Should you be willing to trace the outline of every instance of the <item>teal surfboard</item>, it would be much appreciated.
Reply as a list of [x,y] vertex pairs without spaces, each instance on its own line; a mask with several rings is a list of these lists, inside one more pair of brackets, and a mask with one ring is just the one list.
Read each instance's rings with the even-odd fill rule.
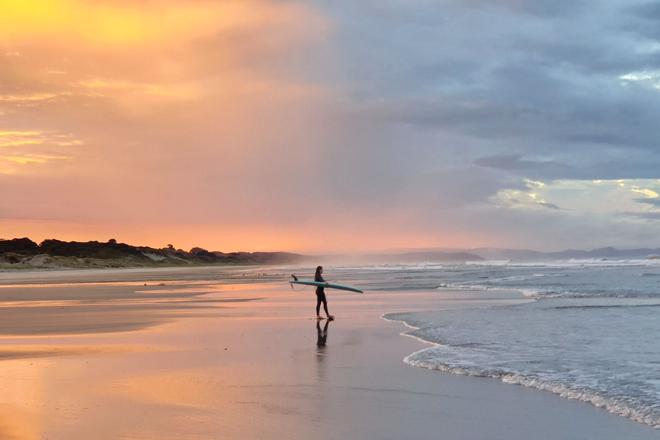
[[337,284],[324,282],[319,282],[311,280],[300,280],[294,276],[294,280],[290,281],[290,284],[306,285],[311,286],[330,288],[334,289],[354,292],[359,293],[364,293],[363,291],[354,287]]

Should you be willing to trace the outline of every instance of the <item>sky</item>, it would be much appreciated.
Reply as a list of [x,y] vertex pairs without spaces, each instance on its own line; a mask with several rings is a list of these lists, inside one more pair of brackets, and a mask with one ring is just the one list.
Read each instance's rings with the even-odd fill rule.
[[215,0],[0,0],[0,236],[104,241],[111,238],[135,244],[221,250],[285,250],[311,252],[359,252],[403,248],[466,248],[488,246],[543,249],[660,246],[660,4],[645,0],[360,0]]

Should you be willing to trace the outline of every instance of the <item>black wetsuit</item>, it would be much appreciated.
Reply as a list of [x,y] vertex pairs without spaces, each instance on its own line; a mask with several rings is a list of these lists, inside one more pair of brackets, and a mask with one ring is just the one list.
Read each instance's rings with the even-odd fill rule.
[[[324,287],[322,286],[317,286],[316,290],[317,302],[316,309],[317,317],[320,312],[320,307],[322,303],[326,314],[329,315],[328,311],[327,302],[325,294]],[[321,275],[317,273],[315,276],[314,281],[321,282],[326,282]]]

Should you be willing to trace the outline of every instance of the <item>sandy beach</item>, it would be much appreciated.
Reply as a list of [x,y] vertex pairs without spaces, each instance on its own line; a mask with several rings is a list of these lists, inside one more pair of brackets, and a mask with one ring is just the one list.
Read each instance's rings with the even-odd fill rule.
[[510,302],[518,299],[440,295],[435,292],[381,292],[362,295],[335,293],[329,295],[330,306],[337,319],[332,322],[314,320],[312,290],[292,291],[285,282],[258,275],[250,277],[220,269],[187,271],[181,269],[0,273],[0,439],[251,439],[300,438],[345,439],[658,439],[658,431],[583,403],[489,379],[455,376],[405,365],[402,358],[428,345],[400,334],[407,330],[403,325],[381,319],[384,313],[459,307],[481,303]]

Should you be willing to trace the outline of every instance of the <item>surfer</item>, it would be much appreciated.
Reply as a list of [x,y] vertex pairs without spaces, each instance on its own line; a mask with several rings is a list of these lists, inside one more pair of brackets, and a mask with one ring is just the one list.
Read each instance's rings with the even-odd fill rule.
[[[323,303],[324,310],[327,317],[330,320],[334,319],[334,316],[329,314],[328,310],[327,301],[325,294],[324,286],[317,286],[316,291],[317,300],[316,309],[317,319],[322,319],[320,315],[320,307]],[[319,282],[326,282],[322,276],[323,270],[323,266],[317,266],[315,274],[314,281]]]

